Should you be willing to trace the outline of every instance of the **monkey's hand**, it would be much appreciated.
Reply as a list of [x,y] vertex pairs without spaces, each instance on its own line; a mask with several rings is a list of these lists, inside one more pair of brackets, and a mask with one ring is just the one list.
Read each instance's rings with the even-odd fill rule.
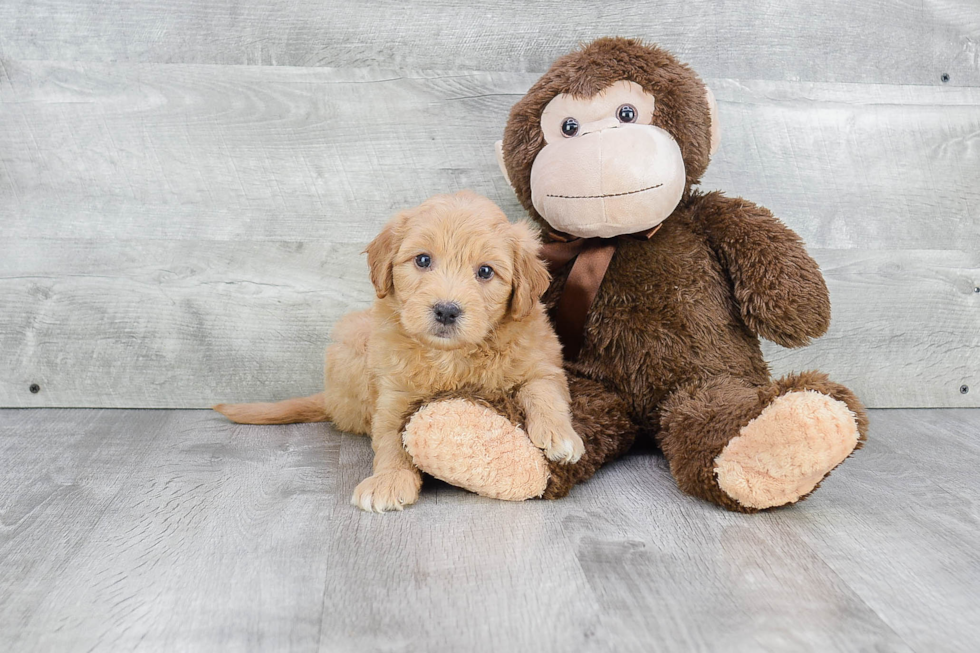
[[729,273],[742,317],[749,328],[758,335],[786,347],[799,347],[824,334],[830,325],[830,304],[828,291],[818,265],[807,253],[799,236],[774,217],[769,210],[739,198],[728,198],[719,193],[709,193],[696,200],[695,209],[706,229],[710,243]]

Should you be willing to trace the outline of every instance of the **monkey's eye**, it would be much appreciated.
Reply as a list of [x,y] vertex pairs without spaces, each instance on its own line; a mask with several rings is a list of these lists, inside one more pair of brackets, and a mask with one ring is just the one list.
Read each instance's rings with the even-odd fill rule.
[[635,122],[637,115],[637,111],[632,105],[624,104],[617,111],[617,116],[620,122],[627,123]]
[[431,259],[430,255],[426,254],[420,254],[415,257],[414,261],[417,267],[422,269],[429,268],[431,264]]
[[579,123],[574,117],[568,117],[562,122],[561,129],[562,132],[565,137],[572,137],[576,135],[579,129]]
[[481,265],[477,271],[477,275],[479,279],[484,280],[489,280],[494,276],[494,272],[493,268],[487,265]]

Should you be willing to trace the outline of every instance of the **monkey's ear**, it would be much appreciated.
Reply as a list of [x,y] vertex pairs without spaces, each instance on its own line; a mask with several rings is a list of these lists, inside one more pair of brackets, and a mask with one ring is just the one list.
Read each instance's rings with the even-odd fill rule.
[[393,266],[394,258],[400,246],[403,234],[403,227],[407,217],[402,213],[397,215],[389,221],[376,238],[369,243],[364,251],[367,255],[370,277],[378,298],[381,299],[394,292],[393,273]]
[[707,100],[709,107],[710,131],[710,146],[709,155],[714,155],[719,146],[721,137],[717,103],[711,89],[705,86]]
[[531,313],[535,305],[547,289],[550,282],[550,276],[544,263],[539,257],[541,242],[526,220],[512,224],[514,236],[514,269],[512,283],[511,314],[515,320],[525,319]]
[[511,181],[508,174],[504,160],[503,153],[503,144],[501,139],[495,142],[495,149],[498,165],[502,174],[509,185],[512,185]]

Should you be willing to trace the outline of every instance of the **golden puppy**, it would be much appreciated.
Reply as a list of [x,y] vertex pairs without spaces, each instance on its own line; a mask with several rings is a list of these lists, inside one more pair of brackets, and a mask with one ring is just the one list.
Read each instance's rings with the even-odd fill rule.
[[476,388],[493,393],[514,393],[525,412],[528,438],[553,461],[575,462],[585,450],[570,422],[568,387],[561,364],[561,348],[539,300],[549,281],[547,271],[537,255],[539,240],[525,223],[511,224],[492,201],[469,192],[433,197],[417,207],[398,213],[365,249],[377,300],[370,310],[349,314],[339,321],[334,332],[335,343],[326,352],[324,393],[271,404],[218,405],[214,408],[238,423],[281,423],[331,420],[339,429],[371,435],[374,452],[374,473],[356,487],[351,503],[367,511],[399,510],[418,499],[422,478],[402,444],[400,431],[411,407],[439,393]]

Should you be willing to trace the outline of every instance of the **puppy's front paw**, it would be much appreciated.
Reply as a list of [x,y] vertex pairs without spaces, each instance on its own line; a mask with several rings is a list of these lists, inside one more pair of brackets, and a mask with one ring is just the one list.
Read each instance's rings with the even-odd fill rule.
[[404,506],[412,504],[418,500],[421,483],[419,472],[412,470],[398,470],[378,473],[366,478],[356,487],[351,500],[351,504],[369,512],[383,512],[393,510],[402,510]]
[[584,445],[580,437],[574,430],[569,419],[561,419],[547,425],[541,424],[528,424],[528,435],[534,445],[543,450],[548,458],[553,461],[568,464],[577,462],[584,453]]

